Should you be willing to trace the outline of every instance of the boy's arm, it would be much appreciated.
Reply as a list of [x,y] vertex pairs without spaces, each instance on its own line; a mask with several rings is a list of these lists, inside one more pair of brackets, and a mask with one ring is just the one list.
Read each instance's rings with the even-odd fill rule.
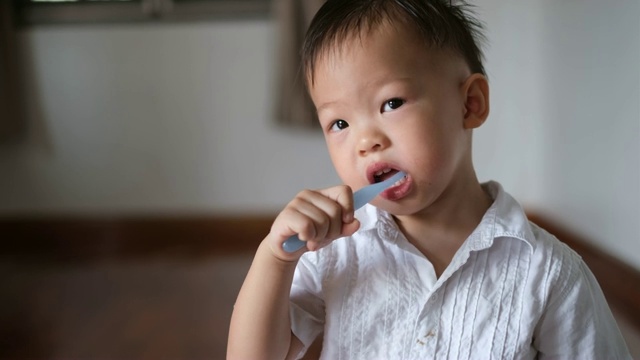
[[[232,316],[227,354],[228,359],[284,359],[289,351],[292,337],[289,315],[289,293],[294,272],[297,262],[283,261],[273,256],[267,242],[263,241],[258,249],[253,262],[238,296]],[[300,345],[298,340],[296,344]]]
[[[294,273],[299,258],[307,249],[316,250],[327,245],[335,239],[353,234],[359,227],[359,223],[353,216],[353,202],[351,189],[345,185],[318,191],[303,191],[294,198],[277,217],[269,234],[259,246],[248,274],[238,296],[232,315],[227,352],[227,359],[284,359],[288,356],[295,356],[302,348],[302,343],[292,335],[289,308],[289,296]],[[282,245],[292,234],[297,234],[301,240],[306,241],[306,247],[294,253],[287,253],[282,249]]]

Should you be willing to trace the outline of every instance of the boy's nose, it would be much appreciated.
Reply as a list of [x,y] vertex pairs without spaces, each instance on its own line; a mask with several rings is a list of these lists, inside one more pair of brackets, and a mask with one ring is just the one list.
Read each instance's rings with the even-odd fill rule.
[[361,156],[363,156],[383,150],[389,146],[390,142],[386,135],[378,129],[366,129],[361,135],[358,144],[358,151]]

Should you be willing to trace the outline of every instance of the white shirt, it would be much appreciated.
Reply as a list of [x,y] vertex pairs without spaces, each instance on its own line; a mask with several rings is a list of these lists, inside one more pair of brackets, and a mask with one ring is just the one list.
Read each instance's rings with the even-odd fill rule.
[[572,359],[631,359],[630,355],[600,288],[591,272],[577,254],[550,234],[528,221],[520,205],[494,181],[483,185],[494,201],[475,230],[465,241],[441,276],[437,278],[432,264],[401,233],[390,214],[369,205],[357,211],[356,216],[361,222],[361,229],[351,237],[340,239],[319,251],[304,253],[297,267],[291,291],[292,332],[308,347],[318,335],[325,333],[321,359],[531,359],[535,358]]

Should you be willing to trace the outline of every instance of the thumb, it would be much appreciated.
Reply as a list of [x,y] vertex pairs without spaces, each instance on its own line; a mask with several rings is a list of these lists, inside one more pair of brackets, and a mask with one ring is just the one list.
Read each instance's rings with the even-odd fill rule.
[[354,234],[360,227],[360,222],[356,219],[349,223],[343,223],[341,233],[342,236],[350,236]]

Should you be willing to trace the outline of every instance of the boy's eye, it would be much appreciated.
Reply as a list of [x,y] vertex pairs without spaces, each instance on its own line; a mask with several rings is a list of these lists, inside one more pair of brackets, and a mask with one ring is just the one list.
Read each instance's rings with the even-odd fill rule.
[[382,108],[382,112],[385,112],[394,110],[398,108],[404,104],[404,100],[398,98],[394,98],[389,100],[388,100],[384,103]]
[[333,122],[330,128],[331,131],[339,131],[349,127],[349,125],[345,120],[341,120],[341,119],[334,122]]

